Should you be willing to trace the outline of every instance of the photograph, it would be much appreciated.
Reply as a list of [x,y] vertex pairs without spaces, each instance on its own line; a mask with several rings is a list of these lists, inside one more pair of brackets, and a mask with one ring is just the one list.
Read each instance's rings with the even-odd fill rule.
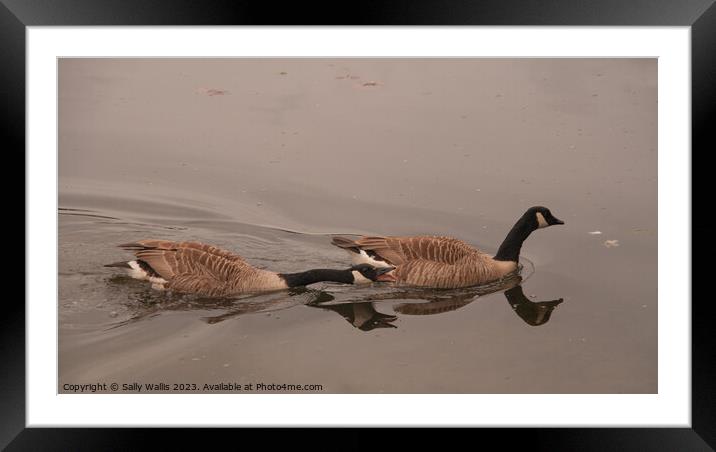
[[57,394],[659,394],[658,352],[658,59],[654,57],[420,57],[57,57]]

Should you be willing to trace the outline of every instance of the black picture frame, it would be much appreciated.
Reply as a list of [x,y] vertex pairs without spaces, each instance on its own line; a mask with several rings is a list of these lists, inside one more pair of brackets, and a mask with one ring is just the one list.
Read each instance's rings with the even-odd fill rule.
[[[206,25],[463,25],[604,26],[690,26],[692,59],[692,171],[704,171],[705,165],[693,165],[696,156],[715,149],[711,131],[716,101],[716,7],[713,0],[637,0],[546,0],[538,1],[494,0],[395,1],[359,3],[288,2],[284,5],[255,1],[129,0],[0,0],[0,89],[4,102],[3,141],[5,154],[25,155],[25,34],[27,26]],[[561,428],[469,429],[468,434],[484,445],[495,439],[501,447],[523,446],[535,450],[709,450],[716,448],[716,382],[714,336],[711,326],[714,315],[713,300],[692,296],[692,428]],[[3,412],[0,427],[0,446],[13,450],[81,450],[134,449],[148,443],[148,437],[159,436],[165,448],[173,444],[191,445],[192,432],[180,429],[49,429],[25,428],[25,306],[18,303],[7,303],[2,310],[3,321],[0,330],[0,406]],[[706,224],[710,201],[696,202],[701,193],[709,194],[708,186],[701,190],[692,185],[692,206],[700,209],[692,209],[692,238],[703,238],[711,226]],[[333,429],[340,443],[330,442],[345,450],[375,446],[365,442],[365,434],[355,430]],[[445,446],[443,435],[411,431],[406,436],[419,439],[423,445]],[[229,428],[209,431],[210,441],[197,443],[205,446],[226,439],[237,445],[235,433]],[[292,430],[287,435],[293,446],[303,442],[316,444],[317,432]],[[709,267],[692,262],[692,281],[704,281]],[[261,438],[270,437],[273,446],[280,437],[278,429],[259,433]],[[690,300],[664,300],[665,303],[686,303]],[[246,431],[241,431],[244,445]],[[707,242],[695,241],[701,247]],[[700,250],[699,256],[709,254]]]

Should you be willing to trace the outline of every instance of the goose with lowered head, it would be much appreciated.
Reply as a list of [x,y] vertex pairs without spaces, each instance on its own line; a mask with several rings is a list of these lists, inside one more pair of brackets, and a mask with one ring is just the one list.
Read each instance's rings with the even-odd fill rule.
[[388,266],[377,268],[371,264],[359,263],[346,270],[326,269],[316,269],[295,273],[279,273],[257,268],[249,264],[239,255],[207,244],[195,242],[178,242],[162,240],[141,240],[136,242],[119,245],[120,248],[134,252],[135,259],[111,264],[104,266],[125,268],[132,278],[149,281],[154,289],[196,294],[211,297],[224,297],[247,293],[279,290],[321,282],[333,282],[349,284],[360,283],[368,283],[381,280],[392,268]]

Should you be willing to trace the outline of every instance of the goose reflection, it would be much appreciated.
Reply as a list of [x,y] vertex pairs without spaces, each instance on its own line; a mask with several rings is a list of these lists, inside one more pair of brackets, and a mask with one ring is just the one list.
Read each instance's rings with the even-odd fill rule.
[[377,328],[397,328],[397,326],[392,324],[398,317],[394,315],[386,314],[377,311],[373,302],[358,302],[354,303],[341,303],[329,305],[310,304],[307,306],[317,307],[335,312],[341,316],[353,326],[363,331],[370,331]]
[[[329,293],[304,287],[297,287],[288,290],[269,293],[248,294],[234,298],[215,298],[159,292],[152,290],[141,290],[132,294],[126,305],[131,313],[129,318],[112,324],[109,328],[116,328],[150,318],[168,311],[207,311],[212,312],[219,311],[220,314],[200,317],[201,320],[209,324],[215,324],[231,318],[247,314],[267,313],[291,308],[295,306],[311,303],[321,303],[334,299]],[[113,284],[120,285],[134,284],[133,280],[125,276],[114,276],[108,281]]]
[[548,301],[534,302],[531,301],[524,295],[521,284],[504,292],[505,297],[517,315],[524,321],[530,325],[535,326],[539,326],[548,322],[555,307],[563,302],[562,298]]
[[[420,302],[410,302],[395,304],[392,309],[395,313],[406,315],[436,315],[461,309],[482,296],[498,291],[497,287],[476,287],[478,288],[444,291],[404,290],[363,297],[361,301],[330,304],[321,304],[321,302],[310,302],[308,306],[334,311],[355,327],[363,331],[369,331],[375,328],[398,328],[393,323],[398,317],[394,315],[379,312],[376,308],[376,302],[393,300],[416,299],[425,300]],[[519,277],[508,282],[502,287],[506,300],[516,314],[526,323],[532,326],[540,326],[548,322],[555,308],[563,302],[562,298],[552,300],[533,302],[524,294]],[[326,298],[324,303],[331,301]]]
[[[355,328],[365,332],[380,328],[398,328],[394,323],[400,314],[405,316],[426,315],[435,315],[457,310],[488,294],[502,291],[508,303],[516,314],[526,323],[532,326],[540,326],[548,322],[555,308],[563,302],[562,298],[553,300],[534,302],[524,295],[520,275],[515,276],[490,285],[464,289],[444,290],[386,288],[386,292],[375,293],[375,288],[341,291],[337,286],[332,293],[327,288],[319,289],[300,287],[274,293],[249,295],[232,299],[210,298],[163,294],[146,290],[135,293],[130,301],[132,314],[128,319],[112,324],[110,329],[147,319],[166,311],[219,311],[219,314],[199,318],[209,324],[215,324],[241,315],[274,312],[301,305],[335,312]],[[382,302],[406,300],[392,306],[393,313],[380,312],[376,306],[383,310]],[[113,283],[124,284],[123,277],[114,278]]]

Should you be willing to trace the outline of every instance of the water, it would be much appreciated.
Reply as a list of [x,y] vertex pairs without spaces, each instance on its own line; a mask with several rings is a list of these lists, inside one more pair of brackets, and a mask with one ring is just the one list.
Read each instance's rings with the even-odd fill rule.
[[[63,59],[59,67],[59,385],[91,383],[257,383],[318,384],[322,393],[655,393],[657,389],[657,198],[656,59],[434,60],[125,60]],[[348,267],[348,255],[330,244],[331,234],[452,235],[493,253],[517,218],[531,205],[544,205],[567,224],[536,231],[524,244],[521,281],[512,280],[499,287],[454,291],[326,284],[223,301],[160,293],[103,265],[132,256],[114,245],[145,238],[204,241],[237,252],[255,266],[282,272]]]

